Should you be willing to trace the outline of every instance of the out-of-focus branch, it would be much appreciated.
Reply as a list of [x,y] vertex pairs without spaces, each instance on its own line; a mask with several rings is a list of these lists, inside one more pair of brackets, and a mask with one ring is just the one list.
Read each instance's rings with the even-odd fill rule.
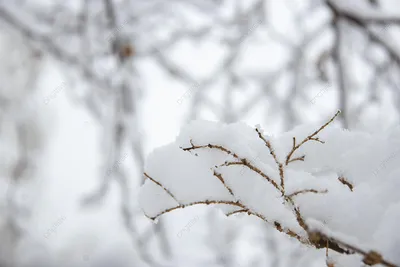
[[347,108],[348,98],[347,100],[348,89],[346,85],[346,72],[344,64],[343,51],[343,39],[341,25],[341,19],[337,16],[334,20],[333,25],[336,38],[334,46],[334,57],[336,61],[337,73],[338,85],[339,107],[342,112],[340,117],[343,124],[343,128],[348,129],[349,127],[349,123],[347,118],[348,106]]
[[370,23],[398,23],[400,22],[398,18],[394,20],[388,19],[389,18],[383,19],[372,19],[368,20],[362,19],[351,12],[347,12],[343,9],[339,9],[334,0],[327,0],[327,4],[328,8],[332,11],[335,17],[340,17],[345,19],[353,23],[364,30],[369,35],[371,39],[375,41],[381,45],[389,52],[390,56],[398,62],[400,62],[400,52],[388,41],[379,34],[374,31],[370,28]]
[[17,16],[11,11],[1,6],[0,7],[0,18],[11,26],[15,28],[22,34],[30,40],[38,45],[40,49],[47,53],[49,53],[56,58],[62,62],[65,62],[74,67],[82,72],[84,76],[97,85],[99,89],[106,88],[110,88],[110,81],[99,77],[87,66],[78,58],[74,55],[69,53],[54,43],[51,38],[46,35],[36,31],[17,18]]
[[365,3],[359,2],[360,4],[364,4],[364,6],[360,6],[352,4],[348,4],[347,1],[327,0],[327,3],[329,7],[339,13],[343,16],[362,23],[383,23],[385,24],[400,23],[400,11],[398,14],[382,11],[378,8],[374,7],[370,8]]
[[[105,90],[111,86],[111,80],[100,78],[95,72],[76,56],[68,52],[53,42],[52,38],[32,28],[20,20],[17,15],[15,15],[13,11],[7,9],[0,5],[0,19],[3,20],[12,27],[16,29],[42,51],[47,54],[49,54],[58,60],[67,64],[79,72],[82,73],[85,78],[96,86],[97,90],[97,94],[93,97],[105,96]],[[102,114],[101,110],[97,104],[97,100],[91,99],[93,100],[87,101],[89,110],[90,109],[99,119]]]

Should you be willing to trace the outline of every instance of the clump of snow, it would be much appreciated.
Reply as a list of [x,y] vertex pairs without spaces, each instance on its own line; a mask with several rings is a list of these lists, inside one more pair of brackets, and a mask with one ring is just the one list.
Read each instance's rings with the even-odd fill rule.
[[[324,123],[317,125],[303,125],[283,134],[279,137],[265,136],[259,126],[255,129],[242,123],[226,124],[204,121],[194,121],[183,128],[175,142],[155,150],[148,158],[145,168],[146,181],[141,190],[139,201],[144,212],[149,217],[155,219],[162,214],[189,206],[207,204],[223,210],[228,216],[245,213],[255,216],[303,244],[316,247],[310,240],[310,232],[317,230],[330,237],[366,251],[373,250],[379,252],[387,261],[400,265],[400,234],[396,231],[400,215],[400,169],[399,165],[400,159],[400,128],[391,129],[389,133],[383,135],[362,132],[344,131],[330,123],[321,128]],[[359,266],[364,256],[357,253],[350,255],[343,255],[337,250],[330,254],[336,262],[350,266]]]

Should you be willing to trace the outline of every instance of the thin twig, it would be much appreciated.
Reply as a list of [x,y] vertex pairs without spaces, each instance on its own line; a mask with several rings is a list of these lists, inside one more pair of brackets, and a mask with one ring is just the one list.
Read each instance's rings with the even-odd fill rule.
[[338,179],[341,183],[345,185],[352,191],[353,191],[354,186],[345,178],[342,176],[341,175]]
[[303,218],[299,209],[296,205],[293,199],[289,196],[284,196],[284,199],[287,204],[291,207],[295,215],[297,221],[301,228],[302,227],[307,233],[308,231],[308,227]]
[[294,152],[298,149],[304,144],[309,141],[316,141],[321,143],[325,143],[322,141],[317,137],[314,137],[318,134],[325,128],[340,114],[340,110],[338,110],[334,116],[317,130],[313,133],[305,138],[303,141],[296,145],[296,141],[294,137],[293,139],[293,143],[292,150],[291,150],[286,158],[286,165],[288,165]]
[[351,251],[353,251],[360,254],[364,256],[363,261],[366,265],[370,265],[370,266],[378,264],[381,264],[388,267],[400,267],[384,259],[379,253],[375,251],[370,250],[372,251],[367,252],[353,245],[349,244],[345,242],[332,237],[330,237],[321,232],[317,231],[311,233],[315,238],[316,239],[324,240],[333,243],[337,244]]
[[304,161],[305,159],[305,155],[299,157],[297,157],[290,160],[289,159],[289,164],[290,162],[299,161]]
[[213,175],[219,179],[224,186],[229,192],[233,197],[234,195],[232,190],[225,182],[225,181],[220,173],[218,173],[215,171],[214,170]]
[[264,178],[269,182],[278,190],[281,192],[282,192],[282,190],[274,180],[264,173],[259,169],[250,163],[248,160],[244,159],[242,161],[238,162],[225,162],[222,166],[241,165],[248,167],[248,168],[257,173]]
[[259,138],[263,140],[265,144],[268,148],[271,154],[275,161],[275,162],[278,166],[280,177],[282,192],[284,194],[285,187],[284,186],[284,175],[283,164],[279,161],[275,152],[269,140],[266,140],[266,139],[258,128],[255,129],[258,134]]
[[190,206],[199,205],[204,205],[221,204],[234,206],[242,208],[245,208],[245,206],[238,201],[218,200],[207,200],[203,201],[199,201],[193,202],[186,204],[181,204],[177,206],[164,210],[153,217],[145,216],[153,220],[157,219],[160,216],[164,214],[178,209],[182,209]]
[[179,203],[179,202],[173,194],[159,182],[155,180],[155,179],[151,177],[145,172],[144,175],[146,177],[156,184],[160,187],[170,196],[178,203]]
[[296,196],[300,194],[311,193],[319,194],[323,194],[328,192],[328,190],[319,191],[314,189],[305,189],[303,190],[297,191],[289,195],[288,196],[288,197],[292,197]]
[[248,215],[252,215],[257,217],[270,224],[276,229],[280,232],[284,233],[290,236],[295,238],[299,241],[304,244],[310,244],[303,238],[302,238],[297,234],[293,231],[289,229],[284,229],[281,225],[281,224],[276,221],[272,223],[267,220],[263,215],[253,212],[248,209],[242,209],[238,210],[228,213],[227,216],[231,216],[235,214],[242,213],[247,213]]
[[259,174],[269,182],[277,189],[282,192],[277,183],[267,175],[265,174],[248,160],[246,158],[242,158],[237,155],[237,154],[228,149],[224,147],[219,145],[215,145],[211,144],[203,145],[198,146],[194,145],[192,140],[190,140],[192,147],[182,148],[185,151],[190,151],[192,150],[204,148],[215,149],[222,151],[228,154],[229,155],[231,155],[238,160],[240,161],[238,162],[229,162],[222,165],[228,166],[231,165],[243,165],[254,171]]

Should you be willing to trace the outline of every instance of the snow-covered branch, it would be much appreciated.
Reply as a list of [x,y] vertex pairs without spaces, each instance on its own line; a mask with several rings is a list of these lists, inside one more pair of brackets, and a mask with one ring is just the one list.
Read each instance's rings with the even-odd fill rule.
[[[322,233],[330,232],[332,228],[337,232],[343,230],[325,222],[333,215],[323,204],[317,208],[314,201],[334,203],[340,201],[340,196],[350,197],[355,201],[358,194],[354,176],[352,180],[337,171],[337,160],[345,155],[345,150],[332,151],[339,140],[348,143],[345,132],[327,128],[340,113],[340,111],[310,134],[306,127],[294,130],[276,139],[265,135],[259,127],[253,129],[240,123],[221,126],[216,123],[194,122],[184,129],[177,142],[158,149],[151,154],[147,162],[145,174],[147,178],[140,195],[141,205],[147,217],[153,220],[166,213],[197,205],[212,205],[221,209],[226,215],[245,214],[256,216],[279,231],[307,246],[318,249],[325,248],[343,255],[358,253],[365,255],[364,263],[380,263],[385,264],[386,260],[379,260],[370,253],[361,253],[362,249],[357,246],[343,245],[349,242]],[[317,158],[324,153],[324,146],[331,155],[324,155],[331,160],[325,160],[323,164]],[[331,172],[320,177],[314,171],[321,170]],[[315,230],[315,221],[324,222],[321,229]],[[238,167],[249,169],[245,177]],[[261,155],[256,162],[250,160],[255,154]],[[354,233],[348,233],[351,237]],[[331,134],[326,135],[325,131]]]

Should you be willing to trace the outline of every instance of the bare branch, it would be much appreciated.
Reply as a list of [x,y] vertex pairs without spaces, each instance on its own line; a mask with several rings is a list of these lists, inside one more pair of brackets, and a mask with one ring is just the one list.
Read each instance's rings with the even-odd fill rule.
[[300,194],[310,193],[321,194],[328,193],[328,190],[319,191],[314,189],[306,189],[298,191],[297,191],[289,195],[288,196],[288,197],[292,197],[296,196]]
[[227,162],[222,165],[228,166],[231,165],[243,165],[254,171],[259,174],[269,182],[277,189],[282,192],[282,190],[275,181],[256,167],[246,159],[240,157],[235,153],[228,149],[222,146],[218,145],[212,145],[212,144],[196,146],[193,143],[191,139],[190,142],[192,146],[185,148],[181,148],[185,151],[190,151],[192,150],[204,148],[215,149],[222,151],[230,155],[239,160],[239,162]]
[[273,149],[271,144],[269,140],[266,140],[261,131],[257,128],[255,129],[259,137],[259,138],[263,140],[265,144],[268,148],[271,154],[275,161],[275,162],[278,166],[280,177],[281,184],[280,185],[283,192],[284,192],[285,189],[284,184],[284,175],[283,164],[280,162],[279,161],[275,152]]
[[207,200],[203,201],[198,201],[186,204],[182,204],[178,206],[177,206],[167,209],[152,217],[145,215],[149,218],[153,220],[157,219],[160,216],[164,214],[178,209],[182,209],[190,206],[199,205],[210,205],[221,204],[234,206],[242,208],[245,208],[245,206],[238,201],[234,202],[235,201],[217,200]]
[[381,264],[388,267],[398,267],[398,266],[384,259],[383,256],[375,251],[371,251],[367,252],[355,246],[326,235],[321,232],[317,231],[310,233],[310,237],[311,235],[315,241],[319,242],[323,241],[324,242],[329,241],[330,245],[335,244],[339,246],[344,247],[349,251],[347,252],[353,251],[360,254],[364,256],[363,261],[366,265],[373,266],[371,265]]
[[340,114],[340,110],[338,110],[334,116],[317,130],[313,133],[305,138],[303,141],[296,145],[296,141],[294,137],[293,140],[293,145],[292,150],[291,150],[286,158],[286,165],[288,165],[294,152],[298,149],[304,144],[309,141],[316,141],[322,143],[324,142],[318,139],[320,138],[316,137],[315,136],[321,132],[324,129],[331,123],[332,123],[335,118]]
[[215,171],[214,170],[213,175],[219,179],[224,186],[229,192],[233,197],[234,195],[232,189],[226,184],[221,174],[220,174]]
[[295,238],[299,241],[304,244],[308,244],[308,242],[302,238],[290,229],[283,229],[280,223],[276,222],[276,221],[273,223],[268,222],[268,220],[263,216],[259,214],[253,212],[247,209],[241,209],[239,210],[238,210],[228,213],[227,216],[231,216],[240,213],[247,213],[248,215],[252,215],[257,217],[270,224],[276,229],[280,232],[285,233],[291,237]]
[[337,178],[339,179],[338,180],[343,184],[347,186],[350,190],[351,191],[353,191],[354,186],[345,178],[346,177],[341,176]]
[[144,173],[145,178],[146,177],[156,184],[160,187],[170,196],[178,203],[180,203],[170,191],[166,188],[159,182],[155,180],[155,179],[151,177],[146,173]]

